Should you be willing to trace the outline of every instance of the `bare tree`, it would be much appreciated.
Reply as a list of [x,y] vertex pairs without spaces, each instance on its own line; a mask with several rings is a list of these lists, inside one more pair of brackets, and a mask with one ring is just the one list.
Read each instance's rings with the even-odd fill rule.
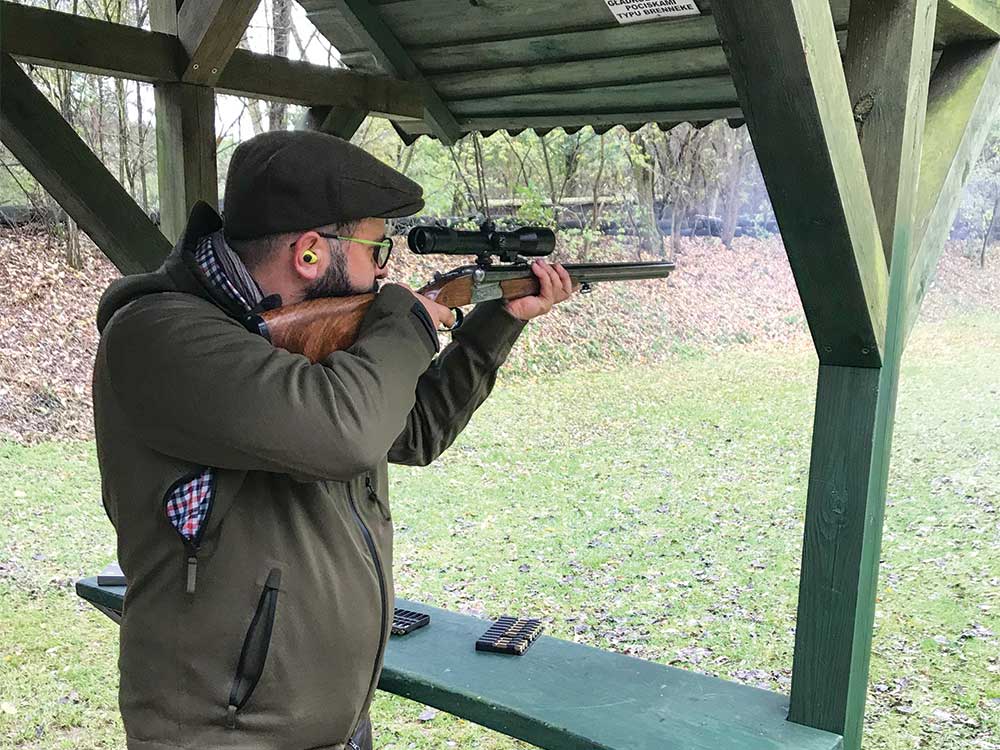
[[636,222],[640,240],[640,249],[660,256],[664,255],[663,243],[655,208],[655,185],[656,151],[650,140],[651,134],[647,132],[651,127],[656,131],[656,126],[649,126],[629,135],[628,156],[636,189],[637,207]]
[[[272,8],[271,19],[273,34],[272,52],[275,56],[288,57],[288,43],[292,24],[291,11],[291,0],[272,0]],[[283,130],[287,128],[287,106],[284,102],[270,101],[268,107],[269,130]]]

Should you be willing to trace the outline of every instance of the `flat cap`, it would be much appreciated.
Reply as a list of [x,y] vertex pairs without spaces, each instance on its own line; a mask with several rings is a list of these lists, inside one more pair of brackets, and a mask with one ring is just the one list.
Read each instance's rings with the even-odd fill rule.
[[260,134],[240,144],[234,152],[229,165],[224,198],[224,223],[226,235],[235,239],[251,239],[273,234],[297,231],[369,217],[392,218],[413,215],[424,206],[421,186],[349,142],[323,132],[303,131],[277,131]]

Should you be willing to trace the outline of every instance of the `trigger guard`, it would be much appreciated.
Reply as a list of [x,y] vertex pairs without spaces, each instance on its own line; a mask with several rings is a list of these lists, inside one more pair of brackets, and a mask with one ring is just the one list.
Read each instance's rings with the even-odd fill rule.
[[459,328],[464,320],[465,315],[461,308],[455,307],[450,309],[455,313],[455,322],[452,326],[442,329],[445,331],[450,332],[455,330]]

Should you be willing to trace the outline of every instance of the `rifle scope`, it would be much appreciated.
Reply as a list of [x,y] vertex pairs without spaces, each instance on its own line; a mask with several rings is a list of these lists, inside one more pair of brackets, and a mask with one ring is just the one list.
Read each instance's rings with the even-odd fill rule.
[[551,229],[540,227],[525,227],[509,232],[492,230],[462,231],[441,227],[419,226],[411,229],[408,235],[408,244],[411,250],[418,254],[449,254],[460,255],[475,254],[479,255],[494,254],[506,257],[517,255],[541,257],[548,255],[555,249],[555,234]]

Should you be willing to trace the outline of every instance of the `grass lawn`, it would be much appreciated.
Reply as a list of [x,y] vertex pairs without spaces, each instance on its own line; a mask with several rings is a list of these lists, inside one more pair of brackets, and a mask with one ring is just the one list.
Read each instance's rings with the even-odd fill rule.
[[[597,373],[575,372],[503,384],[451,450],[432,468],[396,470],[393,476],[397,591],[407,598],[490,617],[506,613],[546,617],[548,634],[787,692],[789,686],[816,366],[808,348],[735,349],[724,356],[692,354],[663,366]],[[866,726],[866,748],[1000,748],[1000,317],[966,318],[917,329],[904,361],[886,519]],[[116,625],[77,600],[71,586],[76,577],[93,574],[114,555],[113,534],[101,507],[93,443],[24,446],[0,442],[0,496],[4,500],[0,533],[0,746],[24,748],[123,748],[123,737],[116,709]],[[379,748],[523,748],[521,743],[393,696],[378,694],[374,712]]]

